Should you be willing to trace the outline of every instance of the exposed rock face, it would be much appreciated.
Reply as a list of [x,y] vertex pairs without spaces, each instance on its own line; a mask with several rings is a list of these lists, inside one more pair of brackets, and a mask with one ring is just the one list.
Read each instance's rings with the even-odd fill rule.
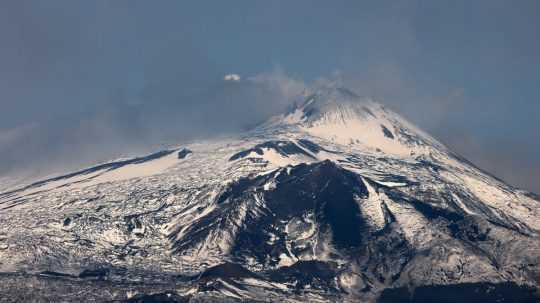
[[537,195],[516,189],[483,172],[395,114],[378,104],[340,88],[320,91],[286,114],[274,118],[243,137],[202,142],[133,159],[116,161],[32,184],[0,194],[0,270],[0,294],[14,300],[40,299],[53,301],[106,300],[126,300],[130,302],[273,301],[338,301],[425,302],[436,300],[534,302],[540,281],[540,202]]

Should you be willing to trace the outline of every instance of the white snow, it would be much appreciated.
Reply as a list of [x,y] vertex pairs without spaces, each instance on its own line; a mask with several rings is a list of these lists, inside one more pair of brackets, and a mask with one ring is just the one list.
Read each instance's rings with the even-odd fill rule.
[[84,184],[84,186],[89,186],[101,183],[108,182],[118,181],[149,176],[161,173],[178,163],[177,153],[174,152],[166,156],[154,160],[136,164],[132,164],[121,167],[121,168],[110,171]]
[[454,199],[454,200],[459,206],[459,207],[467,213],[472,215],[476,214],[475,212],[469,209],[457,195],[453,193],[452,195]]
[[366,218],[370,224],[375,230],[379,230],[385,227],[385,219],[382,207],[381,200],[378,194],[372,186],[362,177],[362,180],[368,191],[369,195],[367,199],[360,199],[358,196],[356,199],[360,209],[362,209],[362,213],[366,215]]
[[113,244],[117,244],[124,243],[125,241],[125,237],[118,229],[114,228],[112,229],[107,229],[107,230],[103,232],[102,237],[103,240],[109,242]]
[[86,174],[77,175],[72,177],[48,182],[36,187],[29,188],[18,193],[19,196],[30,195],[42,192],[60,189],[64,189],[68,188],[73,189],[79,189],[103,183],[120,181],[125,180],[150,176],[165,172],[169,168],[178,163],[177,154],[174,152],[166,156],[153,160],[136,164],[131,164],[109,171],[101,170]]
[[302,129],[311,135],[327,139],[333,142],[344,145],[359,145],[374,151],[380,150],[385,153],[401,156],[410,156],[412,149],[402,144],[395,138],[393,139],[386,137],[382,131],[381,122],[374,119],[367,118],[363,119],[352,115],[344,119],[340,113],[327,113],[325,117],[319,121],[314,122],[312,125],[302,126]]
[[382,185],[389,187],[400,187],[405,186],[408,184],[400,182],[381,181],[377,180],[372,180],[375,182]]
[[422,248],[430,242],[433,237],[433,233],[430,227],[430,223],[426,220],[424,216],[416,211],[413,206],[405,205],[395,202],[390,199],[382,192],[380,196],[386,204],[388,208],[394,215],[398,224],[400,225],[408,242],[417,247]]
[[279,261],[278,266],[281,267],[285,266],[289,266],[293,265],[296,261],[285,254],[283,252],[279,257]]
[[529,200],[525,199],[520,199],[519,196],[514,193],[501,189],[501,187],[496,186],[497,183],[493,181],[489,182],[478,177],[474,177],[464,174],[460,176],[468,189],[478,198],[487,205],[491,206],[495,213],[502,217],[507,216],[518,218],[523,222],[533,229],[540,230],[540,221],[538,216],[540,213],[538,206],[538,202],[533,203]]
[[294,124],[299,123],[303,121],[304,113],[303,111],[299,109],[295,109],[295,110],[292,114],[286,115],[283,119],[284,122],[288,124]]

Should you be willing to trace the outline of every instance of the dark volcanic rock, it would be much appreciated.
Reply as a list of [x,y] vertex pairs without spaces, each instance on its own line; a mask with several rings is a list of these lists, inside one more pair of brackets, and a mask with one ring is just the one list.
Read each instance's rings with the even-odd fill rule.
[[388,128],[383,125],[381,125],[382,130],[385,136],[391,139],[394,139],[394,135],[393,134]]
[[257,278],[258,276],[240,265],[233,263],[228,262],[222,264],[211,267],[204,271],[199,277],[199,279],[205,279],[226,278]]
[[261,143],[250,149],[239,152],[230,157],[229,161],[234,161],[243,158],[247,156],[253,152],[259,155],[264,155],[264,149],[273,149],[279,154],[285,157],[292,155],[303,155],[313,159],[313,156],[308,153],[294,143],[289,141],[266,141],[268,142]]
[[96,269],[88,269],[84,270],[79,274],[79,278],[83,278],[96,279],[101,280],[106,279],[109,273],[109,269],[103,268],[100,268]]
[[390,289],[384,290],[377,303],[429,303],[433,302],[444,303],[453,303],[457,302],[464,303],[492,302],[533,303],[540,302],[540,294],[533,289],[508,282],[499,284],[489,283],[469,283],[449,285],[419,286],[411,294],[406,288]]
[[189,154],[192,154],[192,151],[188,149],[184,148],[182,149],[178,152],[178,159],[182,159],[186,158]]
[[133,297],[122,302],[129,303],[186,303],[190,302],[190,296],[181,296],[173,292],[163,292],[165,293],[147,294],[140,294]]
[[295,288],[303,288],[306,286],[321,288],[323,289],[336,288],[335,278],[338,270],[337,264],[330,262],[314,261],[300,261],[290,266],[283,267],[275,271],[271,272],[269,276],[271,280],[281,282],[296,281]]

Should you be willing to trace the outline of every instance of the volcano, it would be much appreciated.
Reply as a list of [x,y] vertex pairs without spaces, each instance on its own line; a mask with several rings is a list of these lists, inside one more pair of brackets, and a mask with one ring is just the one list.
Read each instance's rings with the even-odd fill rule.
[[540,282],[540,196],[515,188],[483,171],[386,107],[341,87],[318,89],[284,113],[239,136],[197,142],[135,158],[114,161],[4,191],[0,196],[0,300],[19,301],[233,302],[521,302],[537,302]]

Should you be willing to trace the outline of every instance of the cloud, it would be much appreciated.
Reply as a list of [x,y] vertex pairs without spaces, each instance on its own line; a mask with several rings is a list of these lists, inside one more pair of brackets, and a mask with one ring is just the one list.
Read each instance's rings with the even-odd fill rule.
[[286,98],[290,99],[295,97],[299,95],[307,86],[305,82],[301,80],[294,78],[286,73],[281,67],[276,67],[270,72],[261,73],[254,76],[248,78],[249,81],[267,86],[269,89],[277,91]]
[[0,130],[0,152],[5,149],[15,144],[22,138],[26,136],[31,132],[35,130],[37,126],[35,123],[26,124],[13,128],[4,130]]
[[228,74],[224,76],[224,80],[227,81],[240,81],[241,79],[240,75],[236,74]]

